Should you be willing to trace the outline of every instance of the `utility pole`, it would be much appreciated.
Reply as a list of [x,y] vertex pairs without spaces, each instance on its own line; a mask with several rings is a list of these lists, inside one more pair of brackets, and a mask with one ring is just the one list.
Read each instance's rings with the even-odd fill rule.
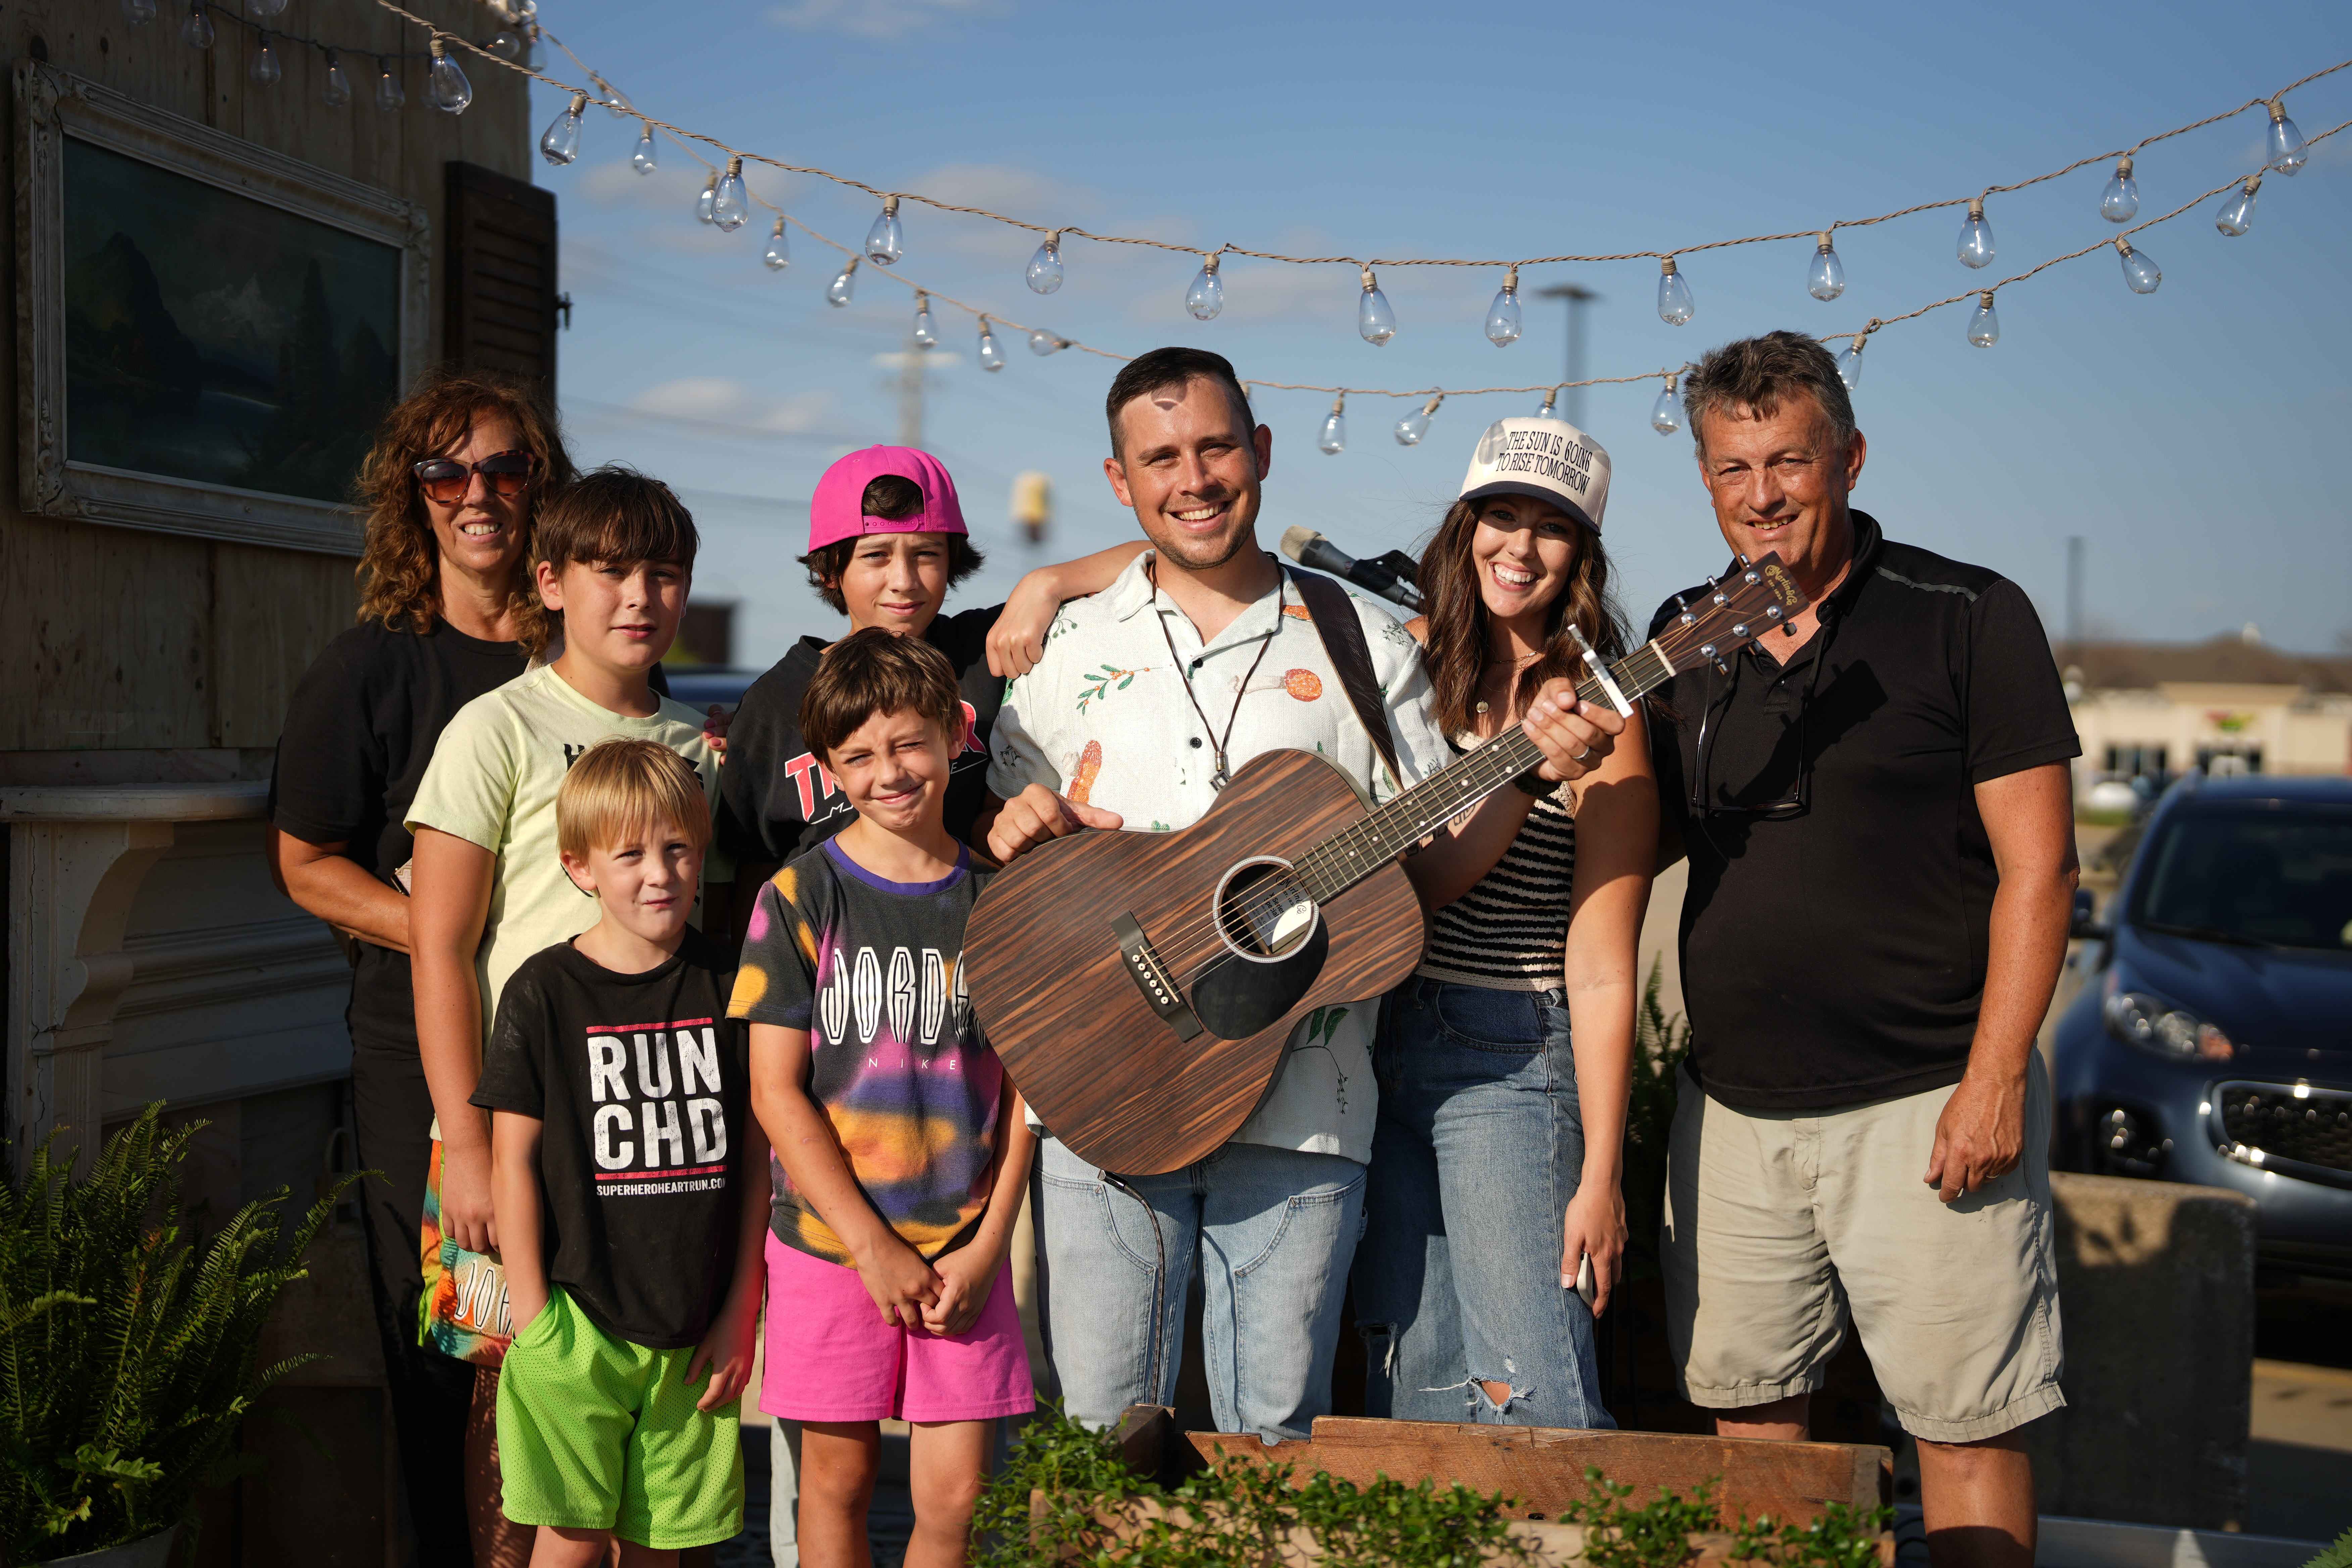
[[[1584,380],[1584,336],[1582,329],[1582,309],[1601,298],[1595,292],[1573,282],[1546,287],[1537,291],[1539,298],[1567,300],[1566,381],[1576,382]],[[1584,388],[1573,386],[1565,390],[1559,408],[1561,416],[1580,429],[1587,429],[1584,417]]]
[[2074,535],[2067,539],[2066,613],[2066,639],[2074,657],[2079,658],[2084,631],[2083,620],[2084,572],[2085,543],[2084,536]]
[[898,445],[919,448],[923,446],[925,368],[922,360],[923,351],[909,335],[901,353],[898,380]]

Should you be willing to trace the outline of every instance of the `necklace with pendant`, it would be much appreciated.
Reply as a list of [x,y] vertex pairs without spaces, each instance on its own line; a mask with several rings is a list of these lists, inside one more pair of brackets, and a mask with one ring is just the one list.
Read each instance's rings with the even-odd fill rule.
[[1146,569],[1153,588],[1155,616],[1159,620],[1174,666],[1190,701],[1213,749],[1213,769],[1210,780],[1213,789],[1221,792],[1230,781],[1226,747],[1237,719],[1239,706],[1247,686],[1282,627],[1287,582],[1286,573],[1277,576],[1277,595],[1273,629],[1263,641],[1257,654],[1238,684],[1223,735],[1218,736],[1202,710],[1189,675],[1188,668],[1177,650],[1164,616],[1160,616],[1156,605],[1156,562]]

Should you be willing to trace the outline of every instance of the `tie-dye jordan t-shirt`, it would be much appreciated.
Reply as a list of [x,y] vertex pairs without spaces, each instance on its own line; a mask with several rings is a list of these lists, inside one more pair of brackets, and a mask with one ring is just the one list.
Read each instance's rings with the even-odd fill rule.
[[[987,873],[970,867],[968,851],[950,877],[929,883],[894,883],[859,867],[830,840],[786,866],[761,889],[745,937],[730,1016],[810,1033],[811,1095],[827,1116],[853,1174],[882,1217],[925,1258],[936,1258],[969,1238],[989,1194],[1004,1072],[974,1021],[965,986],[961,950],[969,912]],[[848,1250],[774,1161],[772,1231],[782,1243],[819,1258],[847,1265]]]

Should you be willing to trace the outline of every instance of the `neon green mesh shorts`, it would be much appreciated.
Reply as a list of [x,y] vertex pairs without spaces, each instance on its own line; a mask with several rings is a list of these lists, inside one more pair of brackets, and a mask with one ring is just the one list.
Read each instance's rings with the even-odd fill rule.
[[615,1532],[621,1539],[659,1551],[726,1542],[740,1531],[744,1492],[737,1402],[706,1413],[695,1407],[699,1390],[685,1382],[694,1348],[656,1350],[607,1335],[555,1287],[545,1310],[513,1337],[500,1376],[496,1414],[504,1515],[518,1524]]

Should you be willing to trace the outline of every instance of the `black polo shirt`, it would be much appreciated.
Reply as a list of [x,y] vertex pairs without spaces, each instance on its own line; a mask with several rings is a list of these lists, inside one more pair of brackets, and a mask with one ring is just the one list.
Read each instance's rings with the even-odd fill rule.
[[[2026,594],[1995,573],[1886,540],[1874,519],[1854,511],[1856,563],[1820,610],[1821,627],[1784,665],[1757,646],[1734,658],[1728,679],[1706,664],[1679,675],[1659,693],[1670,711],[1651,721],[1662,811],[1679,814],[1691,867],[1680,931],[1683,985],[1693,1029],[1692,1068],[1709,1094],[1736,1108],[1762,1110],[1820,1110],[1919,1091],[1958,1081],[1968,1060],[1986,973],[1990,910],[1998,878],[1972,786],[1983,781],[2078,755],[2080,748],[2048,642]],[[1803,809],[1777,816],[1743,810],[1802,798]],[[1670,600],[1652,621],[1654,637],[1678,609]]]

